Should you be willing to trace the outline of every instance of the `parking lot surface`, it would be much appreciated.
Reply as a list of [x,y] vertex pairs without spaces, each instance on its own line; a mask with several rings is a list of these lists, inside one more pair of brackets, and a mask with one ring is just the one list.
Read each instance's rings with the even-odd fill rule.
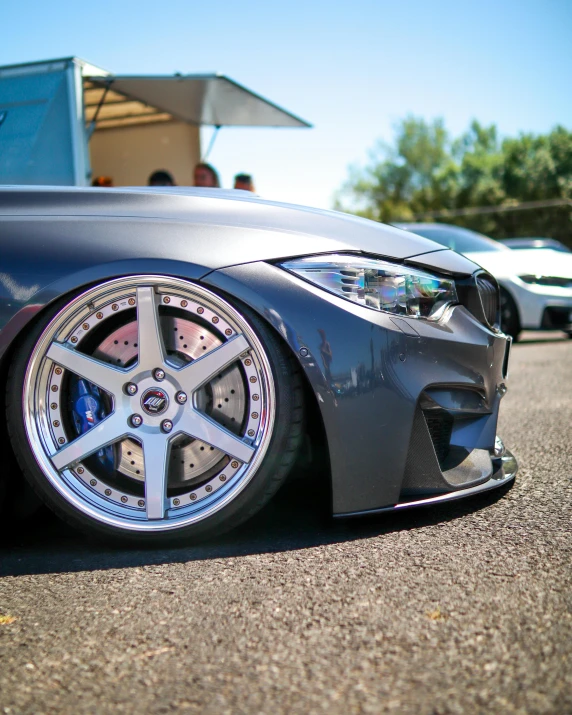
[[290,484],[249,524],[217,541],[178,550],[116,550],[92,544],[46,513],[3,534],[0,544],[0,713],[172,712],[233,713],[568,713],[572,712],[572,340],[532,333],[513,348],[509,389],[501,409],[500,433],[519,459],[521,468],[514,487],[457,503],[363,520],[333,522],[324,515],[325,497],[299,480]]

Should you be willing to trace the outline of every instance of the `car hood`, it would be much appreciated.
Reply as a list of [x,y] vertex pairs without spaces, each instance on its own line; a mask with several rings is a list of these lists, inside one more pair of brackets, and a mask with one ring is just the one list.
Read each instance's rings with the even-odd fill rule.
[[[72,235],[68,241],[77,244],[70,230],[59,227],[72,219],[75,225],[93,223],[94,219],[117,219],[108,237],[98,238],[97,245],[113,254],[124,253],[127,259],[136,250],[139,257],[160,257],[193,262],[211,270],[252,261],[267,261],[312,254],[355,251],[400,260],[427,255],[429,266],[452,272],[471,273],[478,268],[437,243],[409,232],[343,213],[267,201],[244,191],[227,191],[216,189],[179,188],[171,189],[141,188],[6,187],[0,190],[0,217],[22,217],[26,219],[52,219],[44,223],[58,224],[57,242],[64,242],[64,233]],[[135,250],[132,238],[122,239],[119,223],[142,228]],[[153,240],[145,238],[144,225],[157,224],[173,227],[155,235]]]
[[506,278],[524,275],[537,275],[572,278],[572,255],[550,249],[513,249],[506,251],[494,251],[465,253],[466,257],[480,265],[497,278]]

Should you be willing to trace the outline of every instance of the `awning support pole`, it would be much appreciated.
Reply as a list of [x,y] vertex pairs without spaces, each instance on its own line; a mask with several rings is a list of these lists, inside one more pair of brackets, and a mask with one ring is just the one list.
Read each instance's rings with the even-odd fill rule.
[[206,152],[201,159],[201,163],[205,163],[207,159],[210,154],[214,144],[222,125],[216,125],[212,135]]
[[100,101],[97,107],[91,122],[87,130],[87,138],[89,142],[89,140],[95,131],[98,115],[105,101],[108,92],[114,80],[108,80],[105,84],[105,89]]

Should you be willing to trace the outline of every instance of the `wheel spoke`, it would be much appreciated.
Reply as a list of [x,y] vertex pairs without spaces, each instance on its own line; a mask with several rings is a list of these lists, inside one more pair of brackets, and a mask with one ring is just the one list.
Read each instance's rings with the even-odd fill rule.
[[238,359],[240,355],[249,349],[249,345],[246,339],[243,335],[238,335],[229,340],[183,368],[178,372],[178,377],[185,390],[190,394],[209,381],[216,375]]
[[52,462],[56,469],[60,471],[72,464],[82,460],[98,450],[124,437],[128,431],[126,423],[118,413],[112,413],[111,415],[74,440],[51,456]]
[[249,463],[255,451],[253,447],[242,440],[224,427],[208,417],[195,410],[190,410],[177,426],[180,431],[194,438],[204,442],[220,450],[224,453],[239,460],[244,463]]
[[150,369],[161,367],[165,360],[165,353],[159,317],[153,287],[137,287],[137,304],[139,368]]
[[47,357],[62,367],[69,370],[78,376],[89,381],[106,391],[114,395],[121,391],[122,384],[125,380],[126,373],[122,370],[85,355],[60,343],[52,343],[47,352]]
[[145,479],[145,487],[146,509],[148,519],[161,519],[165,518],[166,500],[168,457],[170,452],[170,441],[162,434],[144,435],[143,444]]

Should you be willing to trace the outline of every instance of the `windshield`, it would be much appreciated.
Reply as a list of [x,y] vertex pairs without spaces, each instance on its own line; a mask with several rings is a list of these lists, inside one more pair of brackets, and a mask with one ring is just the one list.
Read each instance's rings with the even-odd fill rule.
[[498,251],[507,250],[507,247],[481,234],[462,228],[448,225],[426,224],[408,224],[399,226],[412,232],[430,239],[462,254],[476,252]]
[[513,238],[511,239],[502,239],[502,243],[512,249],[551,249],[563,252],[571,252],[571,249],[560,242],[556,240],[548,238]]

